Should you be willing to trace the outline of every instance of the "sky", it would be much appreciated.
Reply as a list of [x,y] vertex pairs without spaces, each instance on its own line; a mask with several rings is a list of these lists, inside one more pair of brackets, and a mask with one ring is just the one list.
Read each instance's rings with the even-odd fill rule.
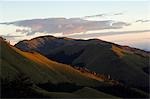
[[[12,22],[20,20],[32,19],[43,18],[59,18],[61,17],[69,19],[70,18],[79,18],[84,20],[93,21],[106,21],[111,20],[117,23],[118,22],[123,22],[130,25],[122,26],[121,28],[115,29],[105,29],[90,31],[86,31],[86,34],[82,32],[78,33],[74,33],[66,35],[60,34],[62,33],[55,33],[56,37],[58,35],[71,37],[74,38],[78,37],[79,38],[85,38],[88,34],[92,34],[91,36],[86,39],[94,37],[92,38],[98,37],[96,38],[102,39],[113,42],[126,45],[126,44],[130,46],[134,45],[136,46],[133,47],[138,47],[139,43],[135,44],[135,37],[137,36],[142,37],[137,39],[141,40],[140,44],[145,44],[145,46],[150,46],[146,44],[150,41],[149,40],[145,40],[144,34],[145,34],[150,37],[150,1],[148,0],[134,0],[130,1],[128,0],[118,1],[120,0],[114,1],[109,0],[103,1],[51,1],[27,1],[1,0],[0,3],[0,23],[7,22]],[[13,45],[14,44],[20,40],[35,37],[40,35],[51,34],[49,33],[35,33],[34,35],[30,36],[26,35],[22,33],[16,33],[16,28],[20,28],[16,26],[1,25],[0,26],[0,35],[2,35],[6,37],[11,36],[7,39],[10,39]],[[116,37],[122,33],[124,33],[125,32],[129,33],[127,34],[122,34],[123,37],[121,41],[116,42]],[[108,32],[113,32],[117,32],[118,35],[112,35],[112,33],[109,33],[111,34],[106,36],[106,35],[102,37],[101,33],[105,33],[109,34]],[[129,36],[130,38],[128,42],[123,42],[123,40],[126,40]],[[132,39],[134,43],[133,44],[129,44],[130,40]],[[132,37],[129,34],[133,34]],[[148,47],[146,47],[142,49],[146,49]],[[97,33],[101,35],[94,34]],[[138,34],[135,33],[137,31]],[[145,41],[145,43],[142,42]],[[85,36],[80,36],[83,35]],[[22,36],[24,37],[19,37]],[[144,45],[139,45],[142,46]]]
[[64,17],[68,18],[77,17],[81,17],[90,15],[94,15],[104,13],[108,14],[115,13],[124,13],[124,17],[120,17],[116,19],[121,20],[133,21],[133,19],[147,19],[150,14],[148,4],[149,6],[150,2],[146,1],[85,1],[61,1],[0,1],[1,3],[1,10],[0,22],[12,21],[26,19],[42,18],[57,17]]

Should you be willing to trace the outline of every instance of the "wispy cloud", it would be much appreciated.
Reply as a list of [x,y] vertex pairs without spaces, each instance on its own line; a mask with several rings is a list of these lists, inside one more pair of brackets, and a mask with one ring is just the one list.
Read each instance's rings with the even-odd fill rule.
[[134,31],[118,31],[114,32],[114,31],[107,32],[93,33],[92,32],[88,34],[80,34],[76,35],[76,34],[68,36],[68,37],[75,38],[90,38],[95,37],[93,38],[103,36],[117,35],[128,34],[133,33],[137,33],[150,32],[150,30],[136,30]]
[[17,32],[27,33],[31,31],[32,30],[26,29],[16,29],[16,33]]
[[123,13],[115,13],[112,15],[123,15]]
[[84,18],[88,18],[101,17],[108,15],[106,14],[98,14],[96,15],[84,16]]
[[112,14],[110,13],[106,14],[106,13],[99,14],[86,16],[82,17],[86,19],[87,18],[95,18],[99,17],[112,16],[123,15],[123,12],[118,12],[120,13],[112,13]]
[[[18,38],[20,40],[20,38],[22,38],[23,37],[22,35],[10,35],[10,34],[7,34],[7,35],[0,35],[2,37],[5,38],[8,42],[10,42],[11,44],[15,44],[16,42],[18,42]],[[24,37],[25,37],[25,36]]]
[[15,38],[13,37],[17,38],[15,37],[21,37],[23,36],[15,35],[0,35],[1,36],[5,38]]
[[134,21],[137,22],[142,22],[140,23],[150,22],[150,20],[147,20],[142,19]]

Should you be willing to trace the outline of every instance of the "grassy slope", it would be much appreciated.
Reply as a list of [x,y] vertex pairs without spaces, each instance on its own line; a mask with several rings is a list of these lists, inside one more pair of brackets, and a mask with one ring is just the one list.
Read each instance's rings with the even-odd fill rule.
[[[113,79],[116,79],[124,82],[129,85],[142,86],[147,86],[148,84],[148,78],[149,78],[148,74],[145,73],[142,68],[147,67],[148,65],[148,63],[149,57],[143,57],[133,53],[127,52],[128,51],[123,52],[117,51],[121,49],[117,47],[115,47],[117,52],[114,51],[114,45],[110,46],[104,46],[91,44],[91,45],[86,46],[86,47],[83,53],[77,58],[73,61],[73,64],[83,63],[85,67],[93,71],[100,73],[110,74]],[[65,51],[66,53],[67,53],[67,51]],[[68,50],[68,54],[69,52]]]
[[5,43],[1,43],[1,51],[2,55],[1,59],[2,65],[2,75],[1,73],[2,78],[12,78],[20,72],[25,74],[29,76],[34,82],[39,83],[44,83],[50,81],[48,82],[57,83],[66,82],[70,82],[83,85],[89,85],[94,86],[92,85],[97,85],[100,83],[96,80],[93,79],[95,78],[91,76],[93,75],[87,75],[80,72],[67,65],[62,64],[52,61],[49,60],[43,56],[37,53],[30,53],[21,51],[16,48],[9,46]]
[[[52,61],[37,53],[34,53],[24,52],[16,48],[11,46],[8,44],[2,41],[0,42],[1,50],[1,56],[0,58],[1,62],[1,66],[0,64],[2,71],[0,76],[2,80],[3,79],[4,79],[8,81],[12,81],[20,74],[24,74],[27,76],[36,84],[49,82],[54,83],[60,83],[64,82],[75,83],[78,85],[89,86],[98,86],[102,83],[100,82],[102,79],[95,78],[93,75],[87,75],[77,70],[76,70],[70,66]],[[49,97],[53,98],[60,97],[84,97],[84,94],[78,95],[77,93],[59,92],[50,92],[40,88],[36,86],[34,88],[32,85],[32,92],[35,92],[33,93],[43,97]],[[100,93],[100,92],[96,91],[98,92],[93,95],[104,97],[107,97],[107,95],[96,95]],[[87,94],[89,94],[88,91],[87,89]],[[16,90],[15,88],[14,92]]]
[[104,93],[92,88],[86,87],[85,87],[81,89],[76,91],[75,93],[74,91],[74,94],[83,96],[85,98],[101,98],[105,97],[108,98],[113,98],[118,99],[118,98],[108,94]]
[[[113,45],[112,48],[113,51],[119,56],[121,61],[126,64],[125,67],[126,68],[120,68],[120,75],[121,73],[126,74],[121,76],[125,79],[126,79],[127,82],[125,83],[129,83],[133,86],[137,86],[139,85],[145,87],[147,84],[148,86],[148,83],[149,75],[144,72],[143,69],[143,68],[148,66],[149,62],[148,64],[149,57],[148,56],[144,57],[141,56],[129,51],[124,50]],[[131,75],[128,77],[129,76],[125,76],[127,75]],[[121,79],[120,77],[119,79]],[[140,82],[139,80],[140,78]],[[133,71],[130,71],[131,70]]]
[[[91,75],[87,75],[78,71],[71,67],[67,65],[62,64],[52,61],[49,60],[43,56],[37,53],[30,53],[21,51],[3,42],[0,42],[1,46],[1,61],[2,63],[1,67],[2,69],[1,78],[13,79],[18,74],[23,73],[31,78],[34,82],[35,83],[44,83],[48,81],[52,83],[56,83],[67,82],[75,83],[79,85],[90,86],[98,86],[101,84],[98,80],[102,81],[101,80],[96,78]],[[45,90],[41,90],[37,88],[33,90],[38,92],[41,96],[41,94],[48,97],[84,97],[86,93],[88,94],[90,93],[94,93],[91,95],[94,95],[98,97],[109,97],[112,96],[98,91],[94,89],[87,89],[86,88],[87,92],[77,95],[76,93],[58,92],[49,92]],[[81,89],[77,91],[78,92],[86,90]]]
[[111,98],[118,99],[118,97],[114,96],[104,93],[92,88],[86,87],[83,88],[71,93],[63,92],[48,92],[44,90],[42,90],[38,88],[34,89],[39,93],[45,95],[43,96],[48,96],[52,98],[82,98],[80,97],[85,98],[105,98],[103,97],[107,98]]

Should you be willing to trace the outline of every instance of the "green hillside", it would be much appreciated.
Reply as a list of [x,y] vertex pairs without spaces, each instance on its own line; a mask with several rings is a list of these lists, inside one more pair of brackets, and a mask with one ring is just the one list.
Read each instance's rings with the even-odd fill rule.
[[4,42],[1,42],[1,65],[2,71],[1,76],[4,80],[6,78],[9,80],[14,79],[17,74],[21,73],[25,74],[31,78],[35,83],[44,83],[48,82],[55,83],[68,82],[84,85],[96,85],[100,83],[98,81],[93,79],[92,76],[87,76],[79,71],[74,69],[70,66],[62,64],[49,60],[43,56],[35,52],[31,53],[21,51],[16,48],[11,46]]
[[[148,94],[140,90],[134,90],[123,85],[117,84],[112,82],[112,80],[104,80],[103,77],[97,76],[91,73],[81,71],[76,69],[71,66],[63,64],[50,60],[47,58],[36,52],[25,52],[18,49],[10,45],[2,39],[0,39],[1,52],[0,59],[1,64],[0,65],[1,71],[0,75],[1,81],[1,89],[2,98],[66,98],[64,97],[71,98],[88,98],[92,97],[101,98],[106,98],[127,97],[148,97]],[[91,94],[92,95],[87,95],[87,94]]]
[[[42,83],[43,85],[47,82],[48,86],[53,85],[59,86],[59,84],[63,83],[67,85],[70,84],[69,87],[74,88],[73,86],[78,87],[73,90],[76,90],[82,86],[96,87],[104,84],[101,80],[103,79],[101,78],[97,79],[92,75],[87,75],[77,70],[76,70],[70,66],[63,64],[62,64],[49,60],[45,57],[35,52],[30,53],[28,52],[24,52],[10,45],[1,39],[0,41],[1,51],[1,58],[0,56],[1,64],[1,73],[0,75],[2,83],[2,92],[5,98],[6,97],[12,97],[12,94],[14,94],[14,97],[25,97],[24,95],[30,95],[26,97],[36,97],[82,97],[82,95],[76,95],[72,93],[58,92],[50,92],[37,86],[40,86]],[[20,91],[22,91],[25,93],[20,93]],[[69,89],[67,90],[71,90],[73,89]],[[28,91],[30,92],[26,92],[26,90]]]

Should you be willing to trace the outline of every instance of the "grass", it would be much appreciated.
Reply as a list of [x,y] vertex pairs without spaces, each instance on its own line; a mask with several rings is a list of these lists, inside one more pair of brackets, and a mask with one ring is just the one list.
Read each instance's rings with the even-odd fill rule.
[[[1,55],[0,59],[1,63],[1,67],[2,71],[0,75],[1,79],[6,81],[6,83],[4,83],[5,94],[7,95],[8,90],[11,95],[12,91],[17,96],[18,91],[21,94],[20,92],[24,91],[23,95],[25,96],[27,92],[27,94],[31,94],[32,93],[26,91],[31,91],[35,97],[36,96],[43,97],[60,98],[69,97],[67,98],[76,97],[74,98],[81,97],[85,98],[94,97],[99,98],[103,97],[112,98],[117,98],[114,96],[121,96],[125,97],[138,95],[144,97],[146,93],[138,89],[136,90],[132,90],[126,89],[122,86],[120,90],[119,87],[114,87],[112,86],[106,87],[106,83],[102,81],[102,79],[86,73],[83,73],[79,71],[68,65],[59,63],[48,59],[40,54],[35,52],[24,52],[10,45],[5,42],[1,41],[0,43],[1,49]],[[134,54],[121,52],[123,51],[122,50],[117,48],[113,48],[114,51],[115,49],[116,54],[121,56],[122,57],[117,57],[114,52],[112,52],[111,46],[104,46],[98,45],[98,47],[92,44],[88,45],[86,48],[80,57],[80,58],[76,59],[75,61],[80,63],[81,60],[86,63],[86,66],[96,71],[97,70],[102,72],[105,70],[109,73],[113,74],[117,77],[121,77],[120,79],[126,80],[132,84],[143,84],[143,86],[147,78],[147,76],[142,76],[147,74],[140,70],[146,65],[147,59]],[[25,78],[29,78],[29,81],[32,82],[32,85],[26,88],[26,83],[22,82],[22,78],[19,82],[16,79],[16,77],[21,74],[25,74]],[[53,89],[50,88],[57,89],[59,87],[62,89],[61,83],[63,86],[63,88],[70,85],[72,89],[73,88],[76,87],[77,89],[78,90],[69,89],[68,88],[69,92],[66,92],[63,90],[57,90],[57,92],[51,90]],[[38,84],[48,84],[48,86],[52,85],[53,86],[48,89],[43,87],[38,86]],[[95,56],[94,58],[90,57],[91,58],[86,58],[90,55]],[[81,86],[85,88],[78,88],[76,86]],[[24,88],[21,84],[25,84]],[[141,80],[143,81],[137,82],[140,79]],[[67,83],[69,84],[65,85],[63,83]],[[120,64],[124,64],[121,67]],[[8,85],[11,85],[9,89]],[[98,66],[97,64],[102,64]],[[22,90],[22,86],[24,90]],[[132,69],[132,71],[129,70]],[[100,53],[95,53],[98,52]],[[23,76],[19,77],[20,78]],[[119,89],[114,89],[117,88]],[[126,94],[123,93],[125,92]]]
[[112,45],[112,49],[120,58],[124,56],[124,50],[114,45]]
[[106,98],[110,98],[113,99],[111,98],[118,99],[120,98],[118,97],[104,93],[92,88],[86,87],[83,88],[74,92],[74,94],[79,95],[85,98],[104,98],[104,97]]
[[[4,97],[10,97],[6,95],[9,95],[13,97],[12,94],[10,93],[14,93],[15,95],[14,97],[21,97],[22,95],[24,96],[26,92],[26,90],[30,90],[32,92],[36,95],[43,96],[42,93],[44,89],[39,90],[37,90],[41,92],[36,92],[37,89],[32,89],[35,87],[31,86],[27,87],[27,88],[24,86],[22,86],[22,80],[17,81],[16,77],[21,74],[23,74],[28,78],[29,76],[30,80],[29,81],[33,82],[33,85],[47,83],[49,83],[47,82],[55,84],[62,83],[72,83],[77,85],[88,86],[99,86],[102,82],[96,79],[98,78],[91,77],[94,75],[87,75],[79,71],[68,65],[63,64],[52,61],[41,55],[35,52],[35,53],[24,52],[14,47],[13,47],[5,42],[1,41],[0,43],[1,49],[1,58],[0,56],[1,63],[0,67],[1,65],[2,72],[0,76],[2,81],[3,80],[4,80],[4,84],[2,85],[3,89],[3,93]],[[72,93],[58,92],[52,92],[44,91],[44,94],[47,94],[43,97],[76,97],[77,95],[72,94]],[[21,95],[17,95],[18,91],[20,94]],[[21,90],[24,93],[20,93]],[[31,93],[26,93],[29,94]]]
[[5,43],[0,42],[2,47],[1,50],[2,51],[2,55],[1,59],[2,63],[1,67],[3,72],[1,76],[7,78],[8,76],[12,76],[12,78],[19,73],[23,73],[30,77],[36,83],[43,83],[50,82],[55,83],[66,82],[70,82],[83,85],[94,86],[98,85],[101,83],[95,78],[91,76],[93,75],[87,75],[75,69],[68,65],[62,64],[52,61],[41,55],[37,53],[32,53],[20,51],[20,50]]

